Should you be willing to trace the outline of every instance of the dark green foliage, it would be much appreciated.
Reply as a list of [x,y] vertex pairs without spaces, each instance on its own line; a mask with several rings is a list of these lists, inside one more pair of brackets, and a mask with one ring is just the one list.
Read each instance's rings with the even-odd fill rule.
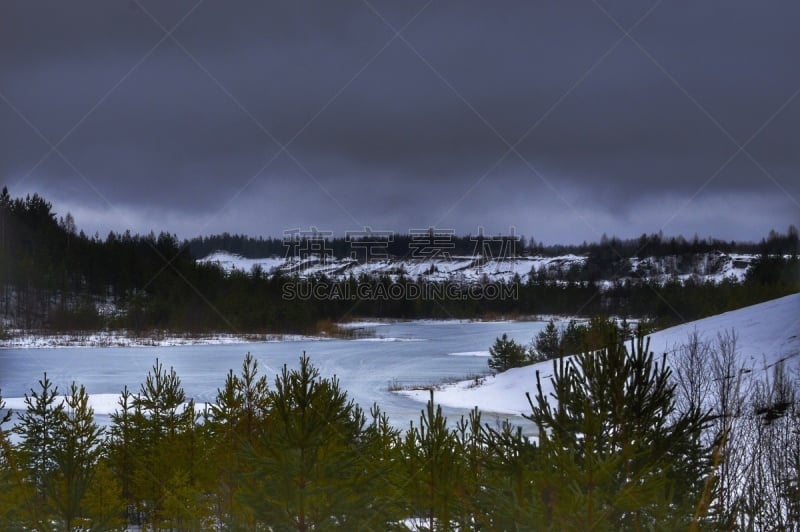
[[497,530],[528,530],[545,528],[548,520],[543,510],[549,500],[550,492],[548,486],[540,482],[541,471],[549,469],[550,464],[543,464],[539,458],[541,454],[535,444],[523,433],[521,428],[512,426],[508,421],[497,427],[485,426],[481,432],[480,437],[484,450],[485,486],[479,501],[482,501],[485,518],[486,528]]
[[749,283],[766,287],[784,287],[797,290],[798,282],[800,278],[800,260],[795,253],[792,257],[786,258],[779,256],[762,255],[753,265],[750,270],[748,270],[746,279]]
[[707,466],[699,438],[707,418],[696,408],[678,414],[675,404],[675,385],[663,360],[657,362],[641,336],[627,350],[623,342],[615,342],[602,350],[584,353],[574,358],[555,361],[552,380],[554,405],[537,377],[537,395],[531,401],[532,413],[528,416],[539,428],[540,449],[554,469],[545,475],[544,485],[554,490],[549,499],[548,513],[556,527],[567,529],[591,528],[630,529],[688,525],[693,506],[699,497]]
[[137,420],[144,425],[145,436],[152,440],[157,440],[165,436],[170,436],[174,435],[184,413],[179,412],[179,408],[186,398],[179,378],[172,367],[168,373],[157,358],[155,364],[147,375],[145,381],[141,386],[139,394],[133,398],[133,406],[136,412],[141,417]]
[[489,349],[490,357],[488,361],[489,367],[495,372],[500,372],[505,371],[511,368],[523,366],[531,363],[531,358],[526,348],[518,344],[513,340],[508,339],[507,334],[503,334],[501,338],[497,338],[494,345]]
[[[551,359],[564,354],[570,355],[586,351],[592,351],[600,349],[620,339],[630,339],[634,334],[630,325],[626,319],[619,320],[599,315],[594,316],[584,323],[571,319],[562,331],[557,328],[553,320],[548,323],[544,330],[539,333],[534,340],[534,352],[538,361]],[[647,334],[652,329],[652,325],[646,320],[641,320],[636,328],[636,332],[641,335]]]
[[127,529],[127,516],[125,510],[125,504],[119,483],[107,461],[100,460],[94,470],[92,480],[85,494],[83,505],[84,513],[83,525],[85,530],[98,531],[123,531]]
[[235,528],[253,525],[255,519],[252,510],[240,500],[245,491],[254,491],[253,480],[248,478],[251,471],[251,464],[242,458],[244,453],[259,446],[258,440],[265,429],[265,424],[270,402],[269,391],[266,377],[259,374],[258,363],[248,352],[243,362],[241,375],[235,375],[231,370],[226,378],[224,387],[218,390],[216,401],[211,407],[206,422],[213,448],[212,454],[219,485],[217,491],[217,512],[219,521]]
[[561,353],[560,342],[560,336],[559,331],[555,324],[553,319],[550,319],[546,326],[536,337],[534,341],[534,350],[536,361],[548,360],[556,357]]
[[130,502],[128,510],[129,517],[133,522],[154,527],[203,528],[211,518],[211,504],[205,492],[213,479],[213,472],[209,465],[209,453],[208,436],[201,424],[192,400],[187,401],[179,378],[172,367],[168,372],[157,359],[136,396],[123,389],[118,409],[112,417],[109,447],[109,459],[119,481],[123,497]]
[[96,463],[100,456],[100,444],[103,430],[94,422],[94,411],[88,404],[88,396],[83,385],[79,387],[73,382],[64,400],[64,415],[57,426],[54,435],[53,455],[56,473],[54,480],[49,485],[48,494],[52,502],[57,520],[65,530],[72,530],[85,514],[86,495],[93,480]]
[[411,426],[403,442],[402,453],[408,479],[407,486],[411,515],[421,517],[421,524],[427,530],[441,529],[450,530],[457,513],[456,487],[463,479],[463,455],[458,453],[456,434],[448,428],[440,406],[435,407],[433,401],[433,392],[421,416],[419,426]]
[[38,381],[39,390],[30,389],[30,394],[25,394],[26,411],[18,416],[18,421],[12,430],[24,440],[20,447],[22,464],[27,472],[29,481],[34,488],[43,518],[46,512],[46,486],[50,485],[53,473],[57,466],[55,458],[56,452],[57,432],[65,417],[63,401],[58,397],[58,390],[44,373],[43,378]]
[[[12,411],[6,411],[0,415],[0,493],[5,494],[0,499],[0,525],[15,523],[15,515],[19,510],[19,488],[22,481],[21,476],[14,474],[15,461],[12,446],[9,440],[10,432],[5,426],[12,419]],[[0,390],[0,413],[6,409],[6,404],[2,396],[2,390]]]
[[242,500],[251,508],[256,519],[281,529],[307,530],[323,528],[351,529],[358,524],[383,515],[372,509],[373,493],[380,482],[379,473],[369,461],[374,451],[374,440],[380,433],[367,430],[365,416],[359,407],[341,390],[337,378],[322,379],[305,354],[300,360],[300,368],[291,370],[285,367],[275,380],[274,389],[269,392],[269,407],[258,442],[246,448],[252,480],[243,490]]
[[137,432],[137,426],[134,421],[135,412],[132,393],[125,387],[122,391],[118,400],[117,409],[110,415],[112,423],[106,445],[108,450],[110,465],[117,477],[124,498],[132,497],[133,483],[133,476],[135,468],[136,452],[143,435]]
[[[484,424],[478,410],[450,425],[432,396],[416,423],[401,435],[375,405],[370,421],[339,386],[337,378],[324,378],[304,354],[294,370],[284,366],[271,388],[248,353],[237,376],[231,371],[218,391],[216,404],[200,415],[185,396],[177,374],[156,361],[136,396],[124,390],[107,439],[101,441],[84,388],[72,385],[62,407],[46,374],[30,397],[16,433],[23,439],[11,446],[0,419],[0,530],[123,530],[128,523],[146,529],[199,530],[407,530],[406,519],[418,530],[607,530],[684,529],[691,525],[792,530],[800,514],[797,502],[800,447],[796,436],[800,422],[797,382],[776,365],[771,383],[758,383],[751,402],[734,421],[747,429],[752,446],[725,448],[721,460],[724,465],[732,453],[742,453],[749,470],[733,505],[720,509],[717,485],[722,467],[719,453],[712,458],[699,437],[707,419],[691,401],[676,407],[676,385],[662,358],[657,361],[640,336],[629,345],[615,339],[604,349],[554,361],[552,396],[537,376],[537,395],[529,400],[539,433],[536,441],[508,423]],[[42,434],[49,434],[50,460],[38,471]]]

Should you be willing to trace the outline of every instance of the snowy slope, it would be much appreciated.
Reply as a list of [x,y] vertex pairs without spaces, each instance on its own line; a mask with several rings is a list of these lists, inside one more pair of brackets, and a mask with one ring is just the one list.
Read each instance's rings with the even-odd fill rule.
[[[652,334],[650,348],[655,354],[672,353],[681,347],[693,331],[699,332],[703,340],[714,340],[718,333],[733,330],[737,336],[737,352],[741,364],[755,371],[767,370],[780,360],[785,360],[788,367],[800,372],[800,293],[666,329]],[[487,377],[482,385],[475,386],[474,380],[464,381],[443,387],[435,392],[435,401],[445,406],[470,409],[476,406],[483,411],[518,415],[531,412],[525,393],[529,391],[533,398],[536,391],[536,371],[540,372],[545,393],[551,390],[548,379],[552,374],[553,362],[548,361],[526,367],[512,369],[495,376]],[[423,402],[429,400],[428,390],[405,390],[397,392]]]
[[[406,258],[375,260],[364,264],[352,258],[339,258],[314,256],[302,259],[275,257],[250,259],[226,252],[218,251],[197,261],[203,263],[217,264],[225,270],[250,272],[255,265],[260,266],[265,274],[271,275],[278,272],[307,278],[322,275],[335,279],[345,279],[352,275],[357,278],[363,275],[374,277],[386,275],[395,280],[400,274],[413,279],[421,277],[431,281],[453,281],[464,282],[481,280],[485,277],[492,281],[511,281],[517,274],[523,283],[535,272],[566,273],[573,267],[583,267],[587,257],[576,255],[566,255],[554,257],[533,256],[508,259],[492,259],[484,261],[468,256],[454,256],[447,258],[422,259]],[[729,277],[741,282],[756,256],[718,253],[697,254],[690,263],[676,257],[636,258],[628,259],[634,278],[656,279],[663,282],[672,278],[687,279],[691,277],[718,282]]]
[[218,251],[197,262],[217,264],[227,271],[239,270],[250,273],[254,265],[259,265],[267,273],[271,273],[277,268],[282,266],[286,263],[285,259],[278,257],[250,259],[225,252]]

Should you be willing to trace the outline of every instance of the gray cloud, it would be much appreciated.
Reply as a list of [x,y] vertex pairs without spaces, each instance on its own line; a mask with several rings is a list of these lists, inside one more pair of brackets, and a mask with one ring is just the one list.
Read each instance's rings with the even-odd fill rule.
[[[202,2],[175,30],[176,45],[151,19],[170,29],[192,9],[194,2],[141,2],[115,2],[96,1],[78,4],[49,1],[2,4],[0,14],[0,108],[0,179],[16,194],[40,191],[90,231],[167,229],[185,236],[226,230],[274,235],[289,227],[315,225],[340,232],[362,224],[402,231],[435,223],[474,233],[479,225],[497,231],[509,228],[553,242],[595,239],[603,232],[629,236],[658,231],[750,240],[798,220],[800,148],[796,128],[800,115],[800,77],[793,56],[800,39],[792,24],[800,13],[794,2],[712,2],[700,4],[617,2],[396,3],[392,2]],[[53,143],[72,130],[59,148],[83,177],[53,153],[39,165],[48,148],[14,108]],[[518,141],[517,152],[497,161]],[[737,149],[743,142],[755,161]],[[406,29],[398,38],[389,26]],[[617,24],[631,29],[632,41]],[[277,144],[289,143],[287,155]]]

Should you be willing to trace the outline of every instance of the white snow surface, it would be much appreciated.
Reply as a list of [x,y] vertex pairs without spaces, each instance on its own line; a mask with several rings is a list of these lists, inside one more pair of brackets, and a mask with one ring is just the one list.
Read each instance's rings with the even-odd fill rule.
[[448,355],[453,356],[463,356],[486,357],[491,356],[488,350],[486,351],[476,351],[458,352],[448,353]]
[[[740,365],[755,371],[767,371],[779,361],[784,361],[788,370],[800,371],[800,293],[680,325],[653,333],[650,337],[650,350],[656,354],[667,353],[667,359],[685,343],[692,332],[697,331],[703,340],[715,340],[718,334],[733,331],[737,336],[736,349]],[[547,361],[525,367],[512,369],[494,376],[488,376],[478,386],[473,379],[442,386],[433,393],[435,401],[444,406],[469,409],[477,406],[481,411],[518,415],[531,412],[526,392],[534,398],[536,391],[536,373],[539,372],[544,394],[552,393],[551,379],[554,361]],[[429,390],[420,390],[403,390],[396,392],[422,402],[429,400]]]

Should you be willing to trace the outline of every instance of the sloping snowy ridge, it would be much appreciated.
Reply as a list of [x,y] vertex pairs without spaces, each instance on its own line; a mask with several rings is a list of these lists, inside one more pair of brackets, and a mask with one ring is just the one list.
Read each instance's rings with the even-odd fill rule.
[[[713,340],[721,333],[733,331],[737,336],[736,351],[740,365],[755,372],[769,371],[778,361],[785,361],[786,369],[800,372],[800,294],[794,294],[774,300],[680,325],[654,333],[650,337],[650,350],[656,354],[667,353],[668,364],[671,355],[686,343],[690,334],[697,330],[703,340]],[[481,385],[476,386],[473,379],[445,386],[435,392],[435,401],[445,406],[470,409],[477,406],[482,411],[517,415],[531,412],[526,393],[536,394],[536,371],[540,373],[544,392],[549,394],[553,365],[552,360],[524,367],[512,369],[494,376],[487,377]],[[429,390],[404,390],[397,392],[422,402],[428,401]]]
[[[522,282],[528,281],[532,273],[543,272],[552,276],[566,275],[572,268],[581,269],[586,262],[586,257],[572,254],[553,257],[529,256],[483,260],[477,257],[461,256],[431,259],[392,259],[376,260],[365,263],[351,258],[342,258],[311,256],[304,258],[245,258],[238,255],[218,250],[197,262],[215,264],[229,272],[238,271],[249,273],[257,266],[267,277],[278,273],[308,278],[323,275],[330,279],[345,280],[351,275],[356,278],[365,275],[369,277],[387,276],[396,280],[400,274],[413,279],[422,278],[429,281],[445,281],[468,282],[484,279],[510,282],[516,274]],[[690,264],[679,264],[677,257],[627,258],[634,279],[653,279],[661,282],[671,279],[685,280],[690,278],[719,282],[726,278],[741,282],[757,256],[716,252],[712,253],[698,254]]]

